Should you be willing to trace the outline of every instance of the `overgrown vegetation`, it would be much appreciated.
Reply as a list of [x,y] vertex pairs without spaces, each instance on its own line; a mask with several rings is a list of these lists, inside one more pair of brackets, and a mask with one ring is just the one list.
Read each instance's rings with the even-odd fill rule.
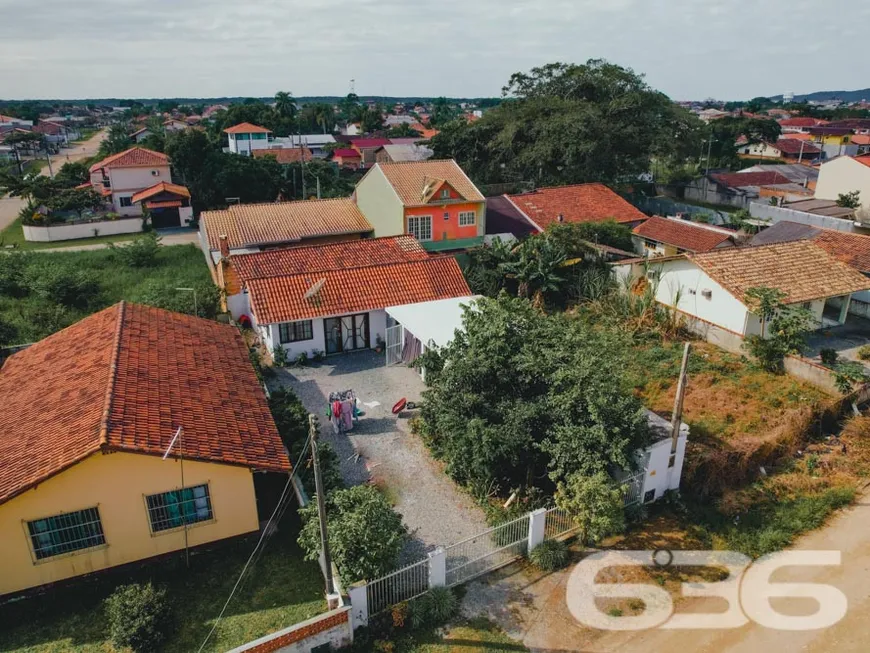
[[172,616],[166,595],[166,590],[162,588],[155,588],[150,582],[146,584],[131,584],[118,587],[105,601],[105,609],[108,620],[112,643],[119,649],[128,647],[135,652],[155,651],[160,648],[170,627],[170,621]]
[[746,347],[764,369],[771,372],[781,372],[785,355],[801,353],[806,345],[806,337],[817,323],[810,310],[784,304],[786,294],[774,288],[761,287],[747,289],[744,301],[761,319],[761,335],[749,335],[746,339]]
[[[211,280],[200,251],[192,245],[159,248],[150,267],[135,268],[120,260],[116,252],[105,250],[43,254],[31,253],[9,253],[0,257],[0,321],[15,332],[6,339],[10,344],[34,342],[122,299],[193,314],[195,302],[198,315],[213,318],[218,309],[219,292]],[[191,292],[177,291],[179,287],[196,288],[196,303]]]
[[549,539],[541,543],[532,550],[529,555],[529,560],[540,570],[546,572],[551,572],[562,568],[567,565],[569,557],[568,547],[565,543],[559,540]]

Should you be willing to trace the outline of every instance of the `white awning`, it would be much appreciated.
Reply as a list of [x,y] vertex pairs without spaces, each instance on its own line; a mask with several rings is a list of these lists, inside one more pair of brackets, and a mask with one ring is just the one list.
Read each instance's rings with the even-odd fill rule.
[[462,307],[470,305],[481,296],[467,296],[461,297],[410,304],[385,308],[386,313],[407,329],[422,343],[428,346],[433,344],[439,347],[446,346],[453,339],[455,330],[462,328]]

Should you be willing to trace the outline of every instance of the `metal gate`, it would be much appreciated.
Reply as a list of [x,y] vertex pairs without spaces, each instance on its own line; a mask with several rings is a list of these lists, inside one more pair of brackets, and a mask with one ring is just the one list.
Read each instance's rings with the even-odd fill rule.
[[385,354],[387,366],[394,365],[402,362],[403,332],[403,326],[399,324],[394,326],[386,328],[386,337]]

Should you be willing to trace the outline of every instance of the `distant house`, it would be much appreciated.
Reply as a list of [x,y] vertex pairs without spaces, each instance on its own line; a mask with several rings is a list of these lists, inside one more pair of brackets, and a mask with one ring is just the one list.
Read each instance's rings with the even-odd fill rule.
[[25,120],[11,116],[0,114],[0,127],[14,127],[29,128],[33,127],[33,121]]
[[737,233],[720,227],[683,220],[679,218],[665,218],[653,216],[633,229],[635,249],[641,255],[650,257],[661,256],[671,256],[684,253],[702,253],[736,245]]
[[193,216],[190,193],[186,187],[162,181],[133,195],[131,199],[133,204],[142,206],[148,213],[152,225],[155,229],[176,227],[191,224]]
[[291,357],[320,351],[328,355],[371,348],[385,341],[387,325],[386,307],[472,296],[455,258],[451,256],[431,257],[411,238],[401,236],[396,238],[375,239],[329,245],[286,249],[230,257],[230,265],[236,269],[243,298],[247,301],[252,324],[270,351],[282,346]]
[[[86,318],[9,357],[0,369],[0,387],[5,409],[0,416],[0,552],[0,595],[7,595],[203,545],[259,531],[256,479],[265,471],[286,476],[291,470],[289,458],[271,415],[264,392],[249,361],[248,348],[236,327],[151,307],[122,302]],[[180,427],[184,432],[171,444]]]
[[354,193],[354,199],[360,210],[374,227],[376,236],[392,236],[406,233],[412,235],[429,251],[442,251],[464,249],[481,244],[485,233],[485,198],[454,160],[429,160],[397,163],[376,163],[358,183]]
[[550,224],[563,223],[606,222],[613,221],[633,227],[647,219],[645,214],[603,184],[589,183],[566,186],[540,188],[530,192],[487,199],[487,222],[492,212],[495,223],[487,228],[487,233],[491,235],[503,233],[497,229],[507,228],[517,238],[523,238],[528,232],[523,223],[531,225],[534,232],[543,232]]
[[212,105],[204,109],[202,113],[202,119],[207,120],[214,118],[215,114],[221,111],[225,111],[229,109],[229,107],[225,105],[221,104],[215,104],[217,105]]
[[756,287],[769,287],[785,293],[784,303],[806,308],[812,312],[819,329],[845,322],[852,294],[870,290],[869,279],[812,242],[799,241],[753,247],[734,247],[695,254],[686,254],[656,259],[646,266],[630,261],[613,264],[618,277],[635,279],[634,283],[650,283],[654,285],[656,300],[663,305],[674,308],[688,318],[688,326],[711,341],[731,350],[739,350],[746,335],[761,335],[761,322],[756,307],[746,301],[746,291]]
[[[860,207],[859,212],[870,207],[870,154],[857,157],[843,156],[824,163],[821,167],[815,193],[817,198],[837,201],[839,195],[859,190]],[[870,222],[870,216],[866,216],[865,222]]]
[[357,170],[361,168],[362,164],[362,156],[359,151],[352,148],[335,148],[331,154],[331,160],[340,168],[352,170]]
[[43,135],[44,140],[49,143],[59,146],[65,146],[80,136],[80,132],[73,127],[69,127],[63,124],[49,121],[40,121],[37,125],[33,127],[32,131]]
[[295,163],[312,161],[313,155],[311,150],[307,148],[276,148],[278,149],[254,150],[253,154],[255,158],[262,158],[269,157],[274,158],[280,165],[287,165]]
[[741,145],[738,149],[738,155],[742,158],[753,158],[782,160],[809,164],[821,154],[821,150],[810,142],[793,139],[783,138],[773,143],[763,142]]
[[376,151],[383,146],[390,144],[390,140],[385,138],[353,138],[351,141],[351,147],[360,153],[363,167],[368,167],[376,162]]
[[761,197],[781,197],[786,200],[801,199],[809,194],[806,188],[778,172],[749,172],[745,170],[737,173],[712,173],[688,183],[683,190],[685,198],[690,200],[748,208],[750,202]]
[[819,168],[795,163],[789,164],[757,164],[745,169],[741,170],[740,173],[762,172],[773,172],[778,173],[792,182],[792,183],[801,185],[811,190],[815,189],[816,184],[819,174]]
[[813,141],[824,153],[824,157],[828,159],[845,155],[851,156],[857,154],[858,150],[857,146],[851,144],[852,130],[847,127],[836,127],[829,125],[811,127],[806,130],[812,137]]
[[374,229],[351,198],[232,205],[226,210],[203,211],[200,216],[200,240],[211,269],[222,259],[233,253],[249,253],[279,246],[308,245],[358,239],[370,234]]
[[870,154],[870,135],[862,134],[857,134],[852,136],[851,143],[857,147],[857,157],[866,154]]
[[152,131],[148,127],[144,127],[137,130],[130,135],[130,139],[136,144],[140,144],[152,135]]
[[223,130],[228,135],[229,153],[251,156],[254,150],[258,150],[269,149],[269,139],[272,132],[266,128],[248,123],[242,123]]
[[326,158],[329,153],[327,146],[333,146],[336,142],[335,137],[331,134],[299,134],[286,137],[276,137],[271,139],[270,144],[271,150],[278,147],[286,149],[289,148],[293,149],[306,148],[310,150],[314,158]]
[[175,119],[166,119],[162,124],[165,131],[169,133],[183,131],[187,129],[189,125],[186,121]]
[[434,156],[434,150],[423,145],[409,144],[400,144],[390,143],[390,144],[382,146],[375,151],[375,161],[381,163],[386,163],[412,161],[424,161]]
[[790,117],[778,121],[784,134],[795,133],[809,133],[809,129],[813,127],[822,126],[828,124],[827,121],[810,117]]
[[[172,184],[169,159],[165,154],[139,147],[134,147],[125,151],[108,157],[91,165],[89,186],[111,201],[114,211],[123,216],[143,215],[143,204],[134,201],[134,196],[152,201],[153,194],[142,195],[143,191],[165,191],[166,187],[171,187],[179,192],[183,191],[188,202],[190,196],[186,188]],[[151,211],[159,226],[180,226],[182,214],[187,221],[193,216],[186,211],[178,211],[183,207],[178,196],[164,200],[173,202],[172,206],[166,205],[154,205]]]

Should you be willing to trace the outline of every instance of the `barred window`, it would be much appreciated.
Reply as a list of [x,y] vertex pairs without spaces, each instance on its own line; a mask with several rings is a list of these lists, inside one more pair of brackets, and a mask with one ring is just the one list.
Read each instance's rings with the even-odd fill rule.
[[283,323],[279,325],[279,339],[281,344],[309,340],[313,340],[313,329],[311,320],[303,321],[289,323]]
[[413,236],[419,241],[427,241],[432,240],[432,216],[413,216],[408,218],[408,233]]
[[28,529],[34,553],[37,560],[98,546],[106,544],[98,508],[94,507],[78,511],[27,522]]
[[470,226],[475,224],[476,216],[475,211],[471,211],[467,212],[459,212],[459,226]]
[[152,532],[158,532],[212,519],[213,513],[207,484],[153,495],[146,496],[147,508]]

